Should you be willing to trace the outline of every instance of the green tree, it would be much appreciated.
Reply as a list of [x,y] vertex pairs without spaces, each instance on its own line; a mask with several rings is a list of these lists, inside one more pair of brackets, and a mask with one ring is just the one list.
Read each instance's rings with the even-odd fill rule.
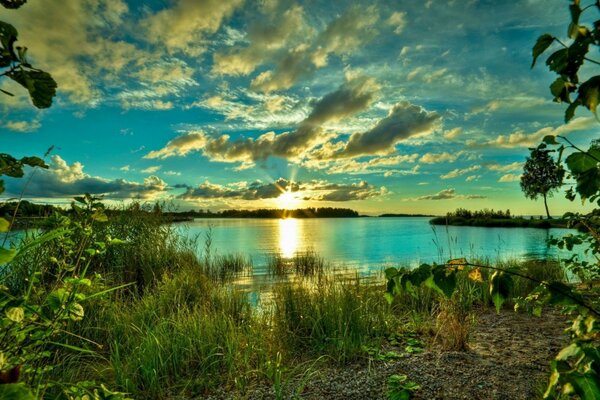
[[531,150],[530,156],[528,157],[524,166],[523,174],[520,181],[520,186],[526,197],[534,200],[541,196],[543,197],[545,209],[548,218],[551,218],[548,207],[547,201],[547,197],[552,196],[552,192],[558,190],[562,185],[565,172],[561,165],[554,160],[550,153],[554,151],[546,149],[546,144],[543,143],[539,146]]

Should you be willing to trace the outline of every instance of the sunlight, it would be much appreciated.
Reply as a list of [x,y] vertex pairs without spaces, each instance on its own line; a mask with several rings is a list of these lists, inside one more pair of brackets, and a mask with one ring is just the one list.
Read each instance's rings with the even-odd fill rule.
[[284,258],[292,258],[297,251],[299,244],[299,220],[292,218],[286,219],[279,219],[279,245],[281,253]]
[[297,197],[290,191],[284,191],[280,196],[275,199],[278,208],[288,210],[298,208],[298,206],[301,201],[302,200]]

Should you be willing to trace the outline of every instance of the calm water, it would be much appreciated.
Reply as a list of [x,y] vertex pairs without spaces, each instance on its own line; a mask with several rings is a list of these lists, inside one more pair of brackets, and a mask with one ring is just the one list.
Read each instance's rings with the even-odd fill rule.
[[379,271],[386,266],[417,265],[422,262],[443,262],[456,257],[501,259],[516,258],[522,259],[554,257],[561,256],[556,248],[546,248],[545,241],[552,236],[561,236],[572,231],[565,229],[501,228],[431,226],[426,218],[295,219],[198,219],[180,228],[189,236],[199,235],[198,248],[200,254],[204,245],[204,235],[212,226],[212,252],[217,254],[240,253],[251,257],[255,267],[255,275],[264,274],[267,255],[280,252],[284,257],[291,257],[296,252],[313,250],[337,266],[353,268],[365,273]]

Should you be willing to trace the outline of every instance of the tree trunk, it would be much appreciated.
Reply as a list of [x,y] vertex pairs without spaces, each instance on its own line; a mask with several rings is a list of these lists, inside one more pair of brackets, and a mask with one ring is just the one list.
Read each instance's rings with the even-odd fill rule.
[[551,217],[549,213],[547,202],[547,196],[545,192],[543,195],[545,208],[548,220],[549,219],[551,219]]

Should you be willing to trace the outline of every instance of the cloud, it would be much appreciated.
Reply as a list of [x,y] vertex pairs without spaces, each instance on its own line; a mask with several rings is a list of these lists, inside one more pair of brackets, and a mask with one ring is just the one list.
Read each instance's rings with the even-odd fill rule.
[[349,184],[341,184],[322,181],[312,181],[304,183],[288,181],[282,177],[272,183],[254,182],[248,185],[244,182],[227,185],[214,184],[207,181],[196,187],[187,187],[186,191],[177,198],[185,200],[222,199],[255,200],[275,199],[286,192],[298,193],[305,201],[326,201],[335,202],[359,200],[364,200],[388,194],[386,187],[376,188],[365,181]]
[[431,164],[449,162],[453,162],[457,160],[464,152],[460,151],[452,154],[447,152],[437,153],[426,153],[421,157],[419,161],[426,164]]
[[578,117],[568,123],[555,128],[549,127],[542,128],[532,133],[525,133],[522,129],[508,135],[500,135],[495,139],[487,142],[483,145],[488,146],[506,148],[527,147],[534,146],[540,143],[543,138],[548,135],[565,135],[577,131],[589,129],[597,125],[597,121],[592,117]]
[[521,175],[517,174],[504,174],[506,175],[502,175],[498,180],[498,182],[516,182],[520,181],[521,177]]
[[212,73],[218,75],[243,76],[251,74],[261,64],[277,56],[281,50],[287,48],[290,42],[301,41],[312,34],[311,29],[307,26],[304,16],[304,9],[297,4],[282,12],[269,12],[265,14],[254,24],[249,27],[246,41],[250,42],[247,47],[235,46],[226,51],[215,53],[213,57]]
[[470,182],[479,180],[481,177],[481,175],[472,175],[465,178],[466,183],[467,182]]
[[203,149],[207,142],[207,137],[205,133],[200,131],[198,132],[187,133],[179,136],[169,141],[162,149],[155,151],[151,151],[143,157],[149,159],[154,159],[158,158],[162,159],[175,156],[184,156],[193,151]]
[[481,168],[481,166],[479,165],[473,165],[473,166],[461,169],[455,169],[445,174],[440,176],[441,179],[450,179],[458,177],[468,173],[473,172]]
[[41,123],[37,120],[30,121],[7,121],[4,125],[5,128],[18,132],[30,132],[38,130],[41,126]]
[[524,162],[514,162],[512,163],[503,165],[503,164],[496,163],[492,163],[487,165],[487,168],[492,171],[504,172],[508,172],[517,170],[521,170],[523,168]]
[[407,12],[393,12],[390,16],[386,21],[386,25],[394,27],[394,33],[399,35],[403,32],[405,28],[407,23],[406,18]]
[[220,75],[249,75],[262,65],[272,65],[272,69],[265,69],[251,80],[251,89],[265,93],[287,89],[291,87],[302,78],[309,76],[315,71],[326,66],[330,55],[345,56],[351,54],[373,39],[378,34],[376,27],[379,17],[376,7],[350,7],[346,12],[329,22],[325,29],[316,34],[304,21],[304,11],[302,7],[294,6],[284,11],[280,10],[273,11],[262,20],[248,28],[249,46],[236,46],[227,51],[215,53],[212,73]]
[[365,173],[375,173],[386,172],[386,170],[382,170],[381,167],[386,167],[399,165],[405,163],[415,163],[419,156],[420,155],[416,154],[404,155],[400,155],[388,157],[381,157],[373,158],[367,161],[343,160],[336,161],[331,167],[329,167],[327,172],[331,174],[346,173],[352,174]]
[[130,171],[130,165],[125,165],[121,167],[120,166],[119,170],[126,172]]
[[156,172],[161,169],[161,166],[150,166],[146,168],[141,170],[142,173],[146,173],[151,174]]
[[439,200],[460,199],[483,199],[487,196],[475,195],[458,195],[455,189],[450,188],[439,191],[435,194],[431,195],[427,195],[416,198],[416,200]]
[[144,158],[164,158],[178,155],[183,156],[192,151],[201,150],[203,154],[213,161],[232,162],[240,162],[246,165],[251,165],[255,162],[273,156],[294,160],[300,159],[311,149],[329,140],[331,136],[324,131],[323,126],[352,116],[368,108],[375,99],[379,86],[370,78],[349,75],[346,82],[335,91],[326,95],[314,103],[312,110],[308,116],[301,122],[296,130],[279,134],[272,132],[265,133],[256,138],[239,138],[235,140],[231,140],[229,135],[210,136],[202,132],[185,133],[172,140],[162,149],[148,153]]
[[168,189],[168,185],[157,176],[150,176],[140,183],[117,179],[111,180],[99,177],[91,176],[84,172],[84,166],[79,162],[69,164],[58,155],[53,155],[49,164],[49,169],[28,170],[26,179],[6,179],[7,195],[16,195],[25,189],[25,197],[50,198],[64,198],[87,193],[106,196],[112,199],[151,199],[164,193]]
[[147,17],[139,23],[143,31],[143,39],[152,44],[163,46],[171,53],[180,51],[192,56],[198,56],[206,49],[203,43],[204,35],[216,33],[223,21],[231,16],[236,9],[243,4],[243,0],[205,0],[201,1],[189,0],[177,0],[173,7],[164,9]]
[[453,140],[457,138],[462,132],[462,128],[458,127],[456,127],[443,133],[444,138],[448,139],[449,140]]
[[373,128],[365,132],[352,134],[345,148],[340,152],[333,155],[337,158],[352,157],[360,155],[371,155],[376,154],[383,155],[392,153],[395,149],[395,145],[399,142],[408,138],[429,135],[438,125],[441,118],[439,114],[435,112],[428,112],[421,107],[407,102],[401,102],[392,107],[387,117],[379,120]]

